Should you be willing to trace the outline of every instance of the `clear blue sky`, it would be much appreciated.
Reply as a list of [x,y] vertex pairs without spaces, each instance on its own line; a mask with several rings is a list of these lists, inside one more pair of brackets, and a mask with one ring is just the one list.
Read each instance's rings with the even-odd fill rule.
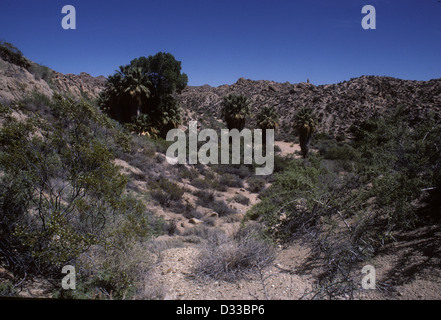
[[[0,39],[14,43],[29,59],[64,73],[74,73],[87,72],[95,76],[112,74],[120,65],[128,64],[133,58],[151,55],[161,51],[169,52],[182,62],[183,72],[188,73],[190,85],[208,84],[215,86],[235,83],[240,76],[255,80],[269,80],[296,83],[304,81],[308,78],[316,85],[338,82],[363,75],[385,75],[404,79],[425,80],[441,77],[441,3],[436,0],[284,0],[142,0],[108,1],[84,0],[0,0]],[[77,30],[65,30],[61,28],[62,7],[69,4],[76,6]],[[376,30],[362,30],[362,7],[369,4],[375,6],[377,15]]]

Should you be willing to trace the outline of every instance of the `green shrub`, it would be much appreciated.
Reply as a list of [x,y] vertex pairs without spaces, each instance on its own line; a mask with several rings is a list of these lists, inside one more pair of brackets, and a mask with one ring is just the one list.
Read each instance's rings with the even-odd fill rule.
[[197,169],[192,167],[190,169],[186,168],[188,167],[182,166],[179,171],[179,175],[184,179],[188,179],[191,181],[199,177],[200,174],[199,173]]
[[242,188],[243,186],[243,181],[236,175],[228,173],[224,173],[226,174],[222,174],[219,179],[219,185],[222,186],[237,188]]
[[0,297],[6,297],[10,298],[11,297],[16,297],[18,294],[15,288],[14,287],[13,283],[9,281],[5,281],[5,282],[0,283]]
[[191,185],[197,188],[202,190],[205,189],[210,188],[211,186],[210,180],[208,180],[205,178],[198,178],[198,177],[191,180]]
[[[104,251],[108,254],[121,247],[121,243],[143,241],[153,234],[158,234],[162,228],[162,222],[154,218],[153,213],[147,212],[142,202],[124,195],[127,180],[115,165],[113,152],[107,147],[110,139],[115,146],[112,122],[94,106],[84,101],[77,102],[55,95],[47,108],[50,114],[44,114],[45,118],[35,112],[32,112],[13,104],[7,112],[0,108],[3,124],[0,130],[0,207],[0,231],[2,238],[0,249],[5,252],[7,261],[17,274],[24,275],[59,273],[59,267],[68,264],[77,265],[80,270],[84,267],[79,258],[94,247]],[[24,117],[19,120],[10,116],[12,110],[23,113]]]
[[31,65],[28,59],[25,58],[20,50],[16,48],[13,44],[7,42],[1,41],[0,42],[0,57],[4,60],[11,63],[24,68],[29,69]]
[[158,182],[151,183],[151,189],[152,189],[151,193],[154,199],[158,201],[162,205],[166,206],[170,206],[171,202],[181,200],[184,193],[184,189],[179,186],[175,183],[167,179],[163,178]]
[[248,190],[253,193],[258,193],[263,190],[266,185],[266,180],[262,178],[258,177],[251,177],[247,179],[248,185]]
[[228,205],[225,201],[221,200],[216,200],[216,191],[213,189],[209,190],[200,190],[195,194],[198,198],[196,204],[208,208],[209,208],[218,213],[219,217],[224,216],[228,216],[228,215],[236,213],[236,211]]
[[213,189],[207,189],[209,190],[204,189],[202,190],[198,190],[195,194],[198,198],[198,203],[201,205],[206,206],[210,203],[214,201],[216,196],[216,191]]
[[250,202],[250,199],[247,197],[243,195],[239,194],[238,194],[233,197],[233,201],[237,202],[238,203],[242,204],[246,206],[248,206]]
[[222,217],[237,213],[235,209],[231,208],[225,201],[221,200],[215,200],[209,204],[210,208],[217,213],[218,213],[219,217]]
[[49,68],[46,66],[41,65],[34,63],[32,63],[29,69],[30,73],[32,73],[34,76],[36,80],[43,80],[50,85],[52,85],[52,81],[53,71]]

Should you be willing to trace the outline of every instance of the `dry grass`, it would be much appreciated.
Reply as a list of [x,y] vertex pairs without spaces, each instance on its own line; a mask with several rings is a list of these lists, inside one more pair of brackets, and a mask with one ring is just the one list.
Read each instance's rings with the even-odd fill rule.
[[222,280],[231,282],[241,279],[251,272],[261,270],[270,264],[274,259],[275,255],[272,246],[257,236],[256,230],[250,229],[242,229],[230,238],[223,234],[212,234],[198,256],[195,273],[202,278],[209,278],[217,280]]

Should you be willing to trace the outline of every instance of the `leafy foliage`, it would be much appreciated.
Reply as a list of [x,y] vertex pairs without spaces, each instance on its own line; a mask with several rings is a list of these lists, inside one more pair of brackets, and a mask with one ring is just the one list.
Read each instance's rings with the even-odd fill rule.
[[[98,108],[84,101],[78,102],[55,94],[48,108],[51,113],[50,122],[36,113],[27,111],[21,103],[8,108],[0,107],[3,124],[0,130],[0,169],[3,173],[0,178],[0,250],[11,267],[19,274],[59,274],[59,267],[69,263],[81,267],[80,258],[93,247],[110,254],[127,246],[135,239],[144,239],[157,232],[156,221],[152,214],[146,211],[142,203],[124,193],[127,180],[115,165],[113,152],[107,147],[118,135],[111,120],[99,112]],[[13,116],[13,110],[22,117]]]
[[[311,298],[336,298],[346,295],[352,298],[359,285],[359,266],[377,253],[378,249],[386,243],[392,241],[395,234],[423,224],[431,224],[440,219],[440,202],[434,199],[440,194],[439,188],[441,159],[440,139],[441,127],[439,118],[429,113],[417,123],[411,123],[408,119],[408,111],[404,107],[390,108],[390,113],[381,118],[377,117],[361,121],[353,126],[354,141],[347,143],[335,141],[320,148],[325,158],[315,153],[307,159],[294,159],[287,162],[282,170],[275,174],[272,186],[262,194],[262,200],[247,213],[248,219],[259,219],[266,227],[266,233],[278,241],[288,241],[301,238],[311,246],[313,259],[318,259],[323,267],[313,290],[307,295]],[[338,163],[346,164],[343,168]]]
[[157,182],[152,183],[151,187],[152,189],[152,194],[153,198],[157,200],[161,205],[168,206],[170,205],[172,201],[180,201],[185,191],[175,183],[167,179],[163,178]]
[[268,129],[276,129],[279,125],[279,116],[275,108],[274,107],[264,106],[259,112],[256,117],[256,119],[257,127],[263,130]]
[[0,57],[4,60],[11,63],[24,68],[28,70],[31,66],[29,60],[24,57],[21,51],[12,44],[8,42],[0,41]]
[[236,129],[240,131],[245,127],[246,117],[250,115],[251,111],[251,102],[246,96],[240,95],[235,95],[231,94],[223,98],[222,105],[222,116],[226,123],[229,130]]
[[[105,89],[100,97],[100,106],[104,110],[113,118],[123,123],[128,123],[139,122],[140,116],[144,114],[142,129],[147,129],[150,134],[154,135],[158,132],[163,138],[169,130],[178,126],[181,122],[181,109],[175,97],[173,96],[175,92],[179,92],[183,90],[188,82],[188,78],[186,74],[181,72],[181,62],[176,60],[171,54],[160,52],[154,56],[144,57],[132,60],[130,64],[125,66],[121,66],[119,71],[109,78]],[[139,130],[139,125],[136,123],[135,128]]]

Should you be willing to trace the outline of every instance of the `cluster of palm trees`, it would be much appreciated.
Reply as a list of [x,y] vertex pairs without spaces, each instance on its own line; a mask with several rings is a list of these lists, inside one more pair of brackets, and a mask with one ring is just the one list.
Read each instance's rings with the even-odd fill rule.
[[[244,129],[247,117],[251,115],[251,102],[246,96],[230,94],[224,98],[221,104],[222,110],[222,116],[229,130],[233,129],[237,129],[240,131]],[[294,128],[296,129],[299,136],[299,141],[303,158],[306,158],[308,154],[312,135],[316,128],[317,124],[317,118],[312,108],[304,107],[297,112],[294,118]],[[273,106],[264,106],[256,116],[256,124],[258,128],[263,130],[263,141],[266,142],[266,129],[277,129],[279,126],[279,116],[276,110]]]
[[181,72],[180,62],[168,53],[159,52],[155,56],[143,57],[131,61],[129,65],[120,66],[114,75],[109,76],[105,90],[100,94],[99,106],[112,117],[127,126],[134,132],[165,136],[170,129],[175,128],[181,123],[181,108],[173,93],[182,91],[187,84],[188,79],[187,75]]
[[[121,66],[117,72],[108,78],[106,89],[101,95],[100,105],[111,117],[129,125],[135,131],[139,133],[143,132],[153,136],[164,136],[170,129],[175,128],[181,123],[181,109],[177,101],[171,93],[175,90],[179,92],[186,84],[186,74],[180,74],[178,68],[169,63],[175,70],[176,76],[167,78],[159,73],[152,71],[149,62],[160,61],[165,56],[161,53],[147,59],[140,59],[132,61],[130,65]],[[251,102],[247,96],[231,94],[223,98],[222,105],[222,116],[229,130],[236,129],[241,131],[245,128],[246,120],[251,114]],[[298,131],[300,145],[303,157],[307,157],[312,134],[316,127],[316,116],[311,108],[302,108],[297,113],[294,119],[294,128]],[[266,130],[279,128],[279,116],[274,106],[263,106],[256,116],[257,127],[262,130],[263,142],[266,143]],[[179,90],[167,89],[174,86]],[[170,60],[177,63],[171,55]]]
[[113,75],[109,76],[105,91],[101,95],[101,105],[112,117],[125,123],[132,121],[134,117],[140,116],[142,112],[142,107],[146,100],[150,98],[150,91],[148,87],[150,81],[146,74],[139,68],[134,68],[127,66],[120,66],[118,71]]

